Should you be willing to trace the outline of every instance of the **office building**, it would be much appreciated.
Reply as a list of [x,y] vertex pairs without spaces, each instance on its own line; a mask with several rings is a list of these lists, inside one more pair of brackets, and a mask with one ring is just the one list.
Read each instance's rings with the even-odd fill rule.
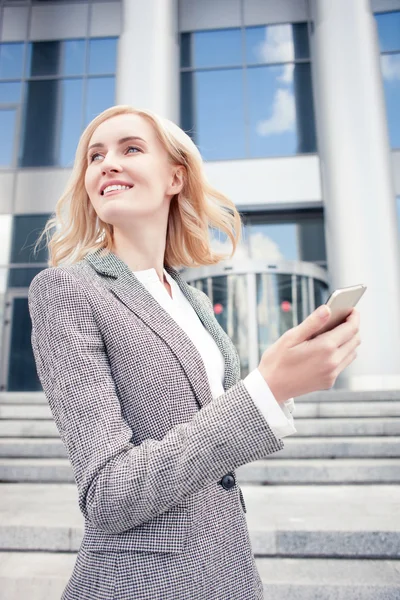
[[[337,381],[337,386],[353,389],[400,389],[400,15],[400,0],[200,0],[0,0],[0,323],[0,383],[2,391],[40,391],[31,348],[27,291],[32,278],[48,264],[45,247],[35,256],[32,249],[68,179],[79,134],[95,115],[115,103],[150,109],[177,122],[192,137],[202,153],[209,181],[234,201],[243,218],[243,240],[234,257],[215,266],[183,270],[184,279],[204,290],[212,298],[216,317],[237,346],[241,359],[243,377],[258,364],[262,352],[288,329],[298,324],[335,289],[362,283],[369,287],[360,302],[362,343],[356,360]],[[226,239],[212,231],[215,248],[226,248]]]

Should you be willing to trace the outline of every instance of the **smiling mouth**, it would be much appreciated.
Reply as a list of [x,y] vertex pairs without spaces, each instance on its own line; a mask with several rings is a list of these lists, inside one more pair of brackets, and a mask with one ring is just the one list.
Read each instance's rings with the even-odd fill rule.
[[120,187],[116,189],[111,189],[107,191],[102,191],[101,194],[103,196],[115,195],[126,191],[129,191],[133,186],[128,187],[126,186],[122,187]]

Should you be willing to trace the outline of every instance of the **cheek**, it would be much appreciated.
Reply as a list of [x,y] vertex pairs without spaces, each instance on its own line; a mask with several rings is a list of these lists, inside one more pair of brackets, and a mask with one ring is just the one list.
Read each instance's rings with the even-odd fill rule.
[[84,182],[85,188],[89,196],[93,195],[95,187],[94,182],[93,174],[88,169],[85,174]]

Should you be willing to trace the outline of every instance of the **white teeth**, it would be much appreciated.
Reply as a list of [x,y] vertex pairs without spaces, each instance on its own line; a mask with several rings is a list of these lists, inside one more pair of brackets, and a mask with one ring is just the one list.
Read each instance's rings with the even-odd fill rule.
[[117,185],[109,185],[111,186],[107,186],[103,191],[103,195],[110,191],[119,190],[125,190],[130,189],[131,186]]

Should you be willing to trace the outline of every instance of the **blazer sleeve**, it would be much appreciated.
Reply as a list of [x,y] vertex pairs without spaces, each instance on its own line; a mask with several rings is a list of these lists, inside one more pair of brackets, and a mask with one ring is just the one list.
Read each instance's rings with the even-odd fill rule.
[[284,443],[277,438],[254,403],[242,380],[212,402],[199,410],[191,421],[174,427],[161,440],[147,439],[138,446],[131,442],[133,431],[121,414],[121,406],[113,379],[105,346],[91,306],[78,279],[62,267],[51,267],[37,274],[29,287],[28,302],[32,325],[31,341],[38,375],[72,467],[78,490],[79,507],[85,518],[98,528],[111,533],[120,533],[139,525],[170,509],[206,485],[217,481],[226,473],[242,465],[262,458],[284,448]]

